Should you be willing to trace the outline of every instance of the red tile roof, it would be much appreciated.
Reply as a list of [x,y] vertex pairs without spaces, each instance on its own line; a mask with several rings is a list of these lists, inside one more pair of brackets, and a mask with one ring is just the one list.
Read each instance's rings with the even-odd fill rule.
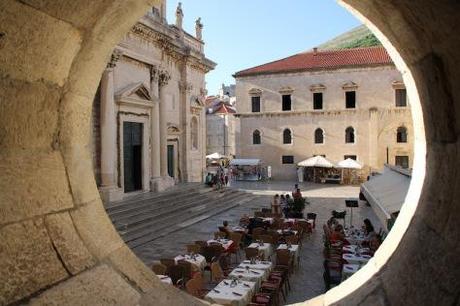
[[344,68],[368,66],[389,65],[394,64],[387,52],[383,47],[368,47],[366,48],[345,49],[333,50],[318,50],[317,52],[311,51],[294,55],[283,59],[237,72],[234,76],[238,77],[262,74],[266,74],[303,71],[316,70],[326,70]]
[[216,113],[220,113],[227,114],[231,113],[232,114],[237,112],[235,110],[231,108],[226,106],[225,104],[221,103],[221,105],[218,109],[213,112]]

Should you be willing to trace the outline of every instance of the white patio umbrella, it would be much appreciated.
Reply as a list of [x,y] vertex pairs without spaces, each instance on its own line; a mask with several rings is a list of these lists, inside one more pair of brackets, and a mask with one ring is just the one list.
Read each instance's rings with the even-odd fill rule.
[[213,153],[209,155],[206,156],[206,159],[222,159],[220,158],[225,157],[217,152],[214,153]]
[[357,170],[364,168],[363,167],[360,163],[350,158],[348,158],[337,163],[339,169],[340,167],[341,169],[341,179],[343,183],[344,172],[344,169],[348,169]]
[[315,167],[332,168],[336,166],[332,163],[332,162],[325,158],[321,156],[314,156],[298,163],[298,166],[307,167]]
[[350,158],[348,158],[342,161],[338,162],[338,165],[337,163],[338,168],[355,169],[362,169],[363,167],[360,163]]

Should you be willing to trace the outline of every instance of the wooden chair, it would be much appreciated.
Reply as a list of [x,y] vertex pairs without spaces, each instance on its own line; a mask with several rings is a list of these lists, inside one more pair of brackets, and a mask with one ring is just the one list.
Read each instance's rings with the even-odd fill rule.
[[286,243],[290,244],[299,245],[299,237],[300,236],[296,235],[285,236]]
[[167,270],[167,266],[164,265],[160,263],[154,263],[152,267],[152,271],[157,275],[165,275]]
[[187,254],[188,253],[201,254],[202,250],[202,247],[200,245],[194,244],[188,244],[190,245],[186,245]]
[[233,242],[232,246],[230,247],[228,251],[229,255],[234,254],[235,256],[235,260],[238,261],[240,249],[241,241],[243,236],[241,233],[233,232],[231,233],[230,234],[230,238]]
[[168,269],[167,274],[171,279],[173,283],[176,287],[182,288],[184,283],[184,267],[182,266],[176,265],[174,266],[170,266]]
[[202,247],[204,247],[208,246],[208,245],[207,241],[203,241],[200,240],[196,241],[193,243],[196,244]]
[[261,235],[266,233],[265,229],[261,227],[256,227],[258,228],[254,228],[252,231],[252,234],[255,235]]
[[293,270],[293,264],[294,262],[293,257],[288,249],[277,249],[276,252],[277,265],[287,267],[289,275],[292,274]]
[[200,280],[195,278],[193,278],[186,282],[186,291],[193,296],[198,298],[203,299],[204,297],[209,291],[202,288],[202,285],[200,284]]
[[276,243],[273,241],[273,237],[271,235],[265,234],[266,235],[261,235],[260,238],[260,240],[264,242],[264,243],[268,243],[272,244]]
[[227,238],[227,234],[226,232],[218,231],[219,232],[214,232],[214,239],[216,239],[223,238],[223,239]]
[[254,211],[254,216],[257,218],[261,218],[265,217],[265,213],[261,211],[256,211],[255,213]]
[[216,284],[223,280],[225,277],[224,272],[221,267],[218,261],[216,261],[211,264],[212,279],[211,277],[212,282],[216,283]]
[[255,258],[259,256],[259,250],[256,248],[249,248],[249,247],[245,249],[245,255],[247,260],[250,260],[251,258]]
[[184,282],[185,282],[191,279],[193,274],[193,268],[191,263],[187,261],[183,260],[180,260],[178,263],[178,265],[183,267],[184,269]]
[[175,260],[173,259],[166,258],[162,258],[161,260],[160,258],[160,263],[164,265],[169,269],[171,266],[175,266],[176,264]]
[[316,224],[316,220],[317,214],[315,213],[307,213],[307,220],[313,220],[313,229],[314,229]]

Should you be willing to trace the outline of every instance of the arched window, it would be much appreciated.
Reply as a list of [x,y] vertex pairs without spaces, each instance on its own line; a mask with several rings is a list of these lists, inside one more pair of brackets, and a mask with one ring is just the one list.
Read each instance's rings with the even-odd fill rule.
[[292,134],[291,130],[287,129],[286,128],[283,132],[283,144],[291,144],[292,142]]
[[198,149],[198,122],[196,117],[193,117],[191,121],[191,143],[193,151]]
[[315,144],[320,144],[324,143],[324,131],[320,128],[319,128],[315,130],[314,138],[315,140]]
[[345,132],[345,142],[348,143],[354,143],[355,141],[355,132],[353,127],[348,127]]
[[405,127],[399,127],[397,130],[397,142],[400,143],[407,143],[408,139],[407,130]]
[[252,138],[253,136],[253,144],[256,145],[261,144],[261,134],[259,130],[255,130],[253,133]]

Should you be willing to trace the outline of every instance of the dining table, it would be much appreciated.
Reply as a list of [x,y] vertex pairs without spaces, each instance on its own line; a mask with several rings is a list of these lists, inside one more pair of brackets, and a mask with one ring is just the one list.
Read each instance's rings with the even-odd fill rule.
[[360,265],[354,264],[344,264],[342,268],[342,281],[344,281],[354,274],[355,273],[360,269]]
[[241,262],[238,267],[239,268],[247,269],[247,268],[251,269],[268,271],[269,274],[272,271],[273,267],[273,263],[270,261],[257,261],[251,262],[251,260],[245,260]]
[[269,259],[273,253],[273,249],[272,244],[268,243],[264,243],[254,242],[249,245],[249,248],[254,248],[258,249],[260,257],[261,256],[263,256],[263,259]]
[[369,255],[364,254],[360,255],[351,253],[344,253],[342,256],[342,257],[346,262],[350,264],[365,265],[372,257]]
[[267,279],[269,275],[269,271],[267,270],[259,270],[257,269],[245,268],[238,267],[229,273],[228,277],[242,280],[247,281],[254,282],[256,291],[258,291],[261,285],[261,283]]
[[203,255],[199,254],[189,255],[190,254],[185,254],[183,255],[179,255],[174,258],[176,265],[179,261],[183,260],[191,263],[193,272],[198,272],[203,271],[203,270],[206,266],[206,259]]
[[207,241],[208,246],[209,245],[215,243],[221,244],[225,250],[227,250],[232,246],[233,242],[233,240],[221,238],[219,239],[212,239]]
[[240,306],[245,306],[250,303],[252,298],[256,291],[256,283],[254,282],[244,280],[240,280],[224,279],[213,289],[208,293],[206,295],[204,299],[209,302],[217,304],[225,305]]
[[293,244],[288,246],[287,244],[280,244],[277,249],[277,250],[288,249],[290,252],[293,257],[294,255],[294,260],[296,264],[298,263],[299,259],[299,245],[295,245]]
[[172,280],[169,276],[163,275],[156,275],[160,280],[163,283],[167,284],[172,285]]

